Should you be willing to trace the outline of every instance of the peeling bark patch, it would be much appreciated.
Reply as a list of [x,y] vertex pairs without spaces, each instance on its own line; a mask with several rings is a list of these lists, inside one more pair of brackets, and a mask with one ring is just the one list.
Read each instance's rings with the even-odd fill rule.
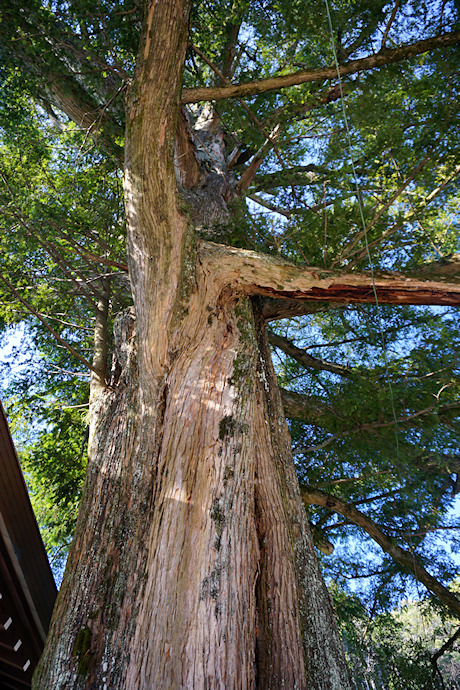
[[[375,303],[375,296],[372,288],[342,284],[337,284],[328,288],[312,287],[307,290],[294,290],[290,291],[284,290],[282,294],[273,289],[266,287],[258,289],[258,293],[267,297],[274,297],[285,300],[324,301],[342,303]],[[377,285],[376,290],[379,302],[383,304],[390,304],[397,305],[401,304],[420,305],[442,305],[453,306],[460,305],[460,295],[452,291],[424,288],[419,285],[405,289],[399,286],[397,288],[385,287]]]
[[149,54],[151,41],[150,34],[152,27],[153,18],[156,2],[156,0],[153,0],[149,10],[148,19],[147,25],[146,40],[144,51],[144,60],[146,60]]

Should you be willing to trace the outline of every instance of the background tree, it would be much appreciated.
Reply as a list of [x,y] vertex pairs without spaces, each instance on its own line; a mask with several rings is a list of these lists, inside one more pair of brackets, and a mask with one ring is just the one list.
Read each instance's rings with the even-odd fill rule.
[[[35,685],[77,687],[106,682],[112,687],[190,686],[243,687],[348,687],[347,673],[314,556],[294,469],[281,400],[290,423],[302,493],[317,542],[329,553],[336,538],[363,528],[405,572],[410,571],[458,615],[459,601],[445,586],[452,571],[433,556],[428,534],[444,526],[457,484],[458,450],[455,346],[458,335],[451,307],[459,304],[455,180],[458,171],[455,123],[458,99],[456,8],[455,3],[338,4],[330,8],[332,35],[322,3],[193,3],[189,24],[187,2],[125,6],[121,3],[101,2],[96,12],[83,1],[3,8],[0,35],[5,110],[2,116],[2,280],[4,326],[26,319],[31,339],[53,365],[52,373],[26,387],[34,408],[45,392],[54,407],[70,407],[69,382],[74,374],[91,373],[89,464],[77,530],[48,645]],[[59,443],[49,426],[66,431],[65,415],[41,411],[45,424],[27,467],[38,462],[49,487],[62,487],[61,477],[47,469]],[[375,606],[384,605],[385,586],[394,564],[374,567]],[[274,361],[284,390],[278,393],[263,324],[283,317],[293,320],[271,326],[270,340],[280,357]],[[124,160],[128,260],[123,257],[124,217],[120,209],[119,169]],[[381,304],[442,306],[436,312],[407,306],[370,308],[377,299]],[[74,391],[74,405],[84,405],[87,386]]]
[[440,611],[435,602],[405,601],[396,608],[371,616],[355,594],[346,594],[334,583],[331,587],[339,623],[345,642],[346,650],[354,669],[354,683],[357,688],[437,688],[457,690],[458,684],[458,672],[459,654],[454,648],[459,636],[457,620]]

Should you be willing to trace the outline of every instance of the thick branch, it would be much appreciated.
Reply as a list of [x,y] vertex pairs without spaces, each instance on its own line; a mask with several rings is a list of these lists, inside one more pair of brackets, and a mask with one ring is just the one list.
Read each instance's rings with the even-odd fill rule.
[[253,187],[254,191],[266,191],[274,189],[293,185],[300,186],[305,186],[322,181],[327,177],[333,177],[338,175],[337,171],[330,170],[321,166],[312,164],[301,166],[296,166],[287,170],[281,170],[271,173],[266,173],[257,176],[256,183]]
[[281,388],[280,391],[285,415],[290,419],[294,419],[326,429],[330,428],[333,421],[336,417],[333,408],[317,398],[301,394]]
[[[53,39],[53,31],[61,32],[58,23],[53,21],[52,27],[47,24],[48,17],[46,12],[30,21],[27,17],[27,11],[18,11],[11,2],[9,7],[2,8],[2,17],[0,37],[2,48],[9,55],[11,62],[20,64],[21,68],[38,78],[41,85],[40,89],[35,87],[36,96],[39,101],[56,107],[64,113],[80,127],[88,131],[110,154],[114,155],[119,164],[123,164],[123,149],[116,143],[116,139],[123,136],[123,128],[107,110],[124,87],[117,81],[118,91],[113,84],[108,102],[104,82],[109,80],[100,80],[101,89],[99,102],[66,64],[68,57],[65,53],[71,50],[75,59],[75,46],[70,45],[62,36],[64,43]],[[83,62],[80,55],[77,59],[88,68],[88,59],[89,55],[86,51]],[[91,66],[97,69],[108,69],[108,65]],[[39,48],[44,59],[35,59]]]
[[[202,101],[220,100],[228,98],[251,96],[270,91],[310,82],[322,82],[329,79],[336,79],[337,73],[335,65],[329,67],[307,70],[303,70],[290,74],[241,84],[217,87],[202,87],[184,90],[182,96],[182,103],[192,103]],[[400,61],[438,48],[456,44],[460,41],[460,31],[455,31],[390,50],[385,49],[374,55],[351,61],[340,66],[340,73],[341,77],[366,70],[373,69]]]
[[119,164],[123,165],[123,149],[115,141],[123,137],[123,128],[107,114],[105,108],[99,106],[78,82],[70,76],[56,72],[51,78],[48,89],[50,100],[56,107],[64,113],[81,128],[87,130],[90,136],[100,143],[107,152],[113,155]]
[[199,258],[204,271],[214,276],[216,281],[220,281],[222,291],[227,291],[229,285],[247,295],[257,295],[288,300],[341,302],[345,304],[358,303],[375,303],[375,292],[380,304],[409,305],[435,305],[460,306],[460,282],[454,282],[458,277],[449,276],[449,282],[434,272],[431,280],[416,279],[397,273],[351,273],[328,271],[312,267],[300,267],[276,257],[255,252],[202,241],[199,247]]
[[460,600],[437,580],[427,572],[424,568],[416,559],[413,553],[405,550],[398,545],[393,538],[385,534],[379,526],[369,518],[359,511],[352,505],[347,503],[336,497],[314,488],[302,486],[301,490],[304,501],[308,504],[320,505],[342,515],[365,531],[372,539],[378,543],[383,550],[391,556],[396,563],[409,572],[444,603],[456,617],[460,619]]

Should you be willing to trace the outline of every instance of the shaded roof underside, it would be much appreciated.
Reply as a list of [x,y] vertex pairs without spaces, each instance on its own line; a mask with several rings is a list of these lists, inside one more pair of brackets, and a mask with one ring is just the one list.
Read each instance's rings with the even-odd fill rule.
[[30,688],[32,674],[42,651],[56,596],[56,588],[29,498],[3,410],[0,404],[0,688],[17,689]]

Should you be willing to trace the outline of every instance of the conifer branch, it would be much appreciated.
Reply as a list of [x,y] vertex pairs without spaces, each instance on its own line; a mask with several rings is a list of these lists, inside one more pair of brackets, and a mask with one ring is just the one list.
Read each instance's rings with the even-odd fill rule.
[[301,493],[306,504],[320,505],[342,515],[356,525],[362,528],[384,551],[390,555],[399,566],[408,571],[430,591],[442,601],[456,617],[460,619],[460,600],[434,577],[428,573],[414,554],[400,547],[392,536],[388,535],[371,519],[359,511],[351,504],[347,503],[339,498],[315,488],[307,486],[301,486]]
[[28,301],[23,298],[10,282],[6,279],[4,275],[0,273],[0,279],[15,296],[26,308],[31,313],[40,321],[59,343],[81,362],[86,367],[98,375],[99,373],[88,360],[78,353],[73,346],[61,337],[52,327],[48,322]]
[[[327,67],[307,70],[302,70],[288,75],[276,76],[256,81],[240,84],[217,87],[202,87],[185,89],[182,94],[182,103],[190,103],[205,101],[215,101],[230,98],[238,98],[257,95],[263,93],[305,83],[319,83],[337,78],[336,65]],[[454,45],[460,41],[460,31],[452,31],[444,34],[392,49],[383,49],[379,53],[345,63],[339,66],[341,77],[384,66],[443,47]]]
[[286,354],[290,356],[305,367],[321,371],[328,371],[342,377],[349,378],[354,378],[360,374],[347,367],[312,356],[302,349],[297,347],[292,341],[270,331],[269,330],[268,335],[269,342],[274,346],[279,348]]
[[380,304],[395,304],[460,306],[460,282],[458,282],[458,264],[447,281],[441,273],[436,281],[436,269],[431,274],[432,280],[425,280],[394,272],[356,273],[341,271],[332,271],[314,267],[297,266],[277,257],[209,242],[201,241],[199,245],[199,257],[202,270],[214,274],[216,281],[216,288],[220,283],[222,291],[227,289],[229,283],[235,285],[246,294],[251,296],[256,295],[294,301],[324,301],[348,303],[375,303],[375,291]]

